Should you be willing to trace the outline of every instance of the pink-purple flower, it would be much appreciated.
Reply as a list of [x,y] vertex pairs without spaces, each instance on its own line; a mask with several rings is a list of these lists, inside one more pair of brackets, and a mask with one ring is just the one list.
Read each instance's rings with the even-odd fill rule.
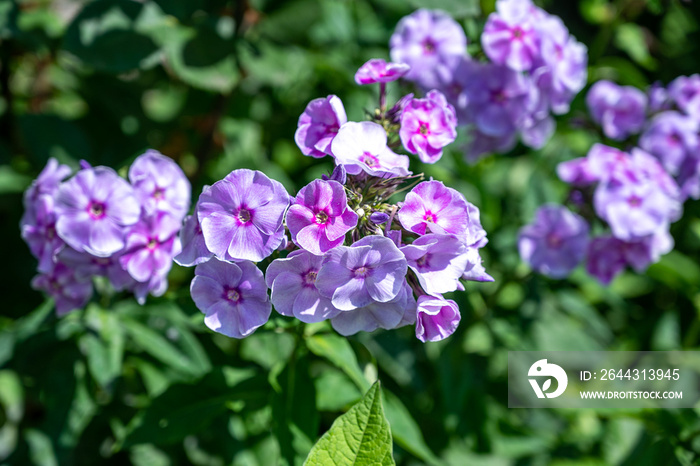
[[32,281],[31,286],[37,290],[41,290],[45,292],[54,299],[57,314],[61,316],[73,310],[84,307],[91,298],[93,291],[91,281],[77,278],[73,270],[67,266],[61,263],[55,263],[51,269],[46,272],[36,276]]
[[299,191],[286,216],[286,222],[294,243],[313,254],[320,255],[337,246],[342,244],[346,234],[357,225],[358,215],[348,207],[344,186],[335,181],[314,180]]
[[696,119],[700,120],[700,74],[696,74],[689,76],[679,76],[670,83],[668,89],[668,94],[670,98],[682,112]]
[[518,241],[518,247],[521,258],[531,266],[533,270],[553,278],[565,278],[583,260],[589,240],[589,226],[583,218],[562,206],[550,204],[541,207],[537,210],[533,223],[524,227],[520,231]]
[[56,195],[55,207],[57,215],[56,228],[57,233],[68,245],[77,250],[83,250],[97,256],[108,256],[124,248],[126,228],[138,222],[141,208],[132,186],[111,169],[104,166],[80,170],[72,179],[61,184]]
[[467,237],[469,230],[469,216],[467,202],[461,194],[452,188],[445,187],[441,181],[425,181],[420,183],[407,194],[405,200],[398,213],[399,221],[404,228],[416,234],[423,235],[428,232],[442,234],[450,234],[459,237]]
[[410,70],[410,66],[404,63],[399,63],[387,62],[382,59],[370,59],[358,69],[355,75],[355,82],[360,85],[365,85],[377,83],[385,83],[397,80],[402,77]]
[[21,228],[21,236],[28,245],[32,254],[39,261],[38,270],[41,272],[47,272],[52,269],[56,254],[62,249],[65,244],[63,240],[59,237],[56,231],[56,218],[54,206],[54,197],[48,194],[41,194],[32,202],[32,208],[25,211],[20,224]]
[[459,280],[463,275],[469,264],[469,258],[466,247],[463,241],[454,236],[435,234],[427,234],[416,239],[412,243],[401,248],[406,258],[409,267],[415,274],[421,286],[426,293],[433,295],[455,291],[459,285]]
[[373,302],[385,303],[394,300],[402,289],[407,270],[407,263],[403,254],[390,239],[382,236],[370,235],[359,240],[351,246],[338,246],[327,253],[325,262],[318,273],[316,285],[321,295],[331,299],[333,306],[342,311],[349,311],[367,306]]
[[177,234],[180,229],[180,221],[164,212],[142,218],[137,224],[132,227],[127,235],[126,246],[119,259],[122,266],[136,282],[146,282],[157,276],[165,277],[172,267],[173,257],[180,252],[180,241]]
[[492,62],[499,65],[506,65],[510,68],[517,71],[527,71],[533,68],[540,56],[539,37],[535,22],[539,19],[534,16],[534,7],[530,1],[498,1],[496,5],[497,11],[488,17],[481,39],[484,51]]
[[348,174],[357,175],[363,171],[372,176],[383,177],[397,177],[409,175],[409,160],[407,156],[394,153],[387,145],[387,135],[385,129],[380,125],[373,122],[366,121],[362,122],[348,122],[342,126],[332,143],[332,151],[337,165],[343,165]]
[[39,195],[49,195],[54,196],[61,182],[67,178],[73,172],[69,166],[60,164],[56,159],[51,157],[44,168],[26,191],[24,195],[24,201],[25,213],[29,215],[33,215]]
[[467,40],[462,27],[444,11],[420,9],[400,20],[390,40],[390,50],[392,61],[409,65],[410,69],[404,78],[414,81],[426,89],[436,88],[440,82],[440,73],[446,72],[445,68],[453,57],[465,55]]
[[285,258],[275,259],[267,268],[265,278],[267,285],[271,290],[271,301],[276,311],[283,315],[293,317],[307,323],[319,322],[336,316],[340,311],[333,306],[330,299],[321,295],[315,285],[318,273],[322,265],[324,258],[305,251],[298,250],[291,253]]
[[149,150],[135,159],[129,170],[129,179],[145,213],[151,215],[160,212],[164,212],[180,220],[185,216],[190,206],[191,186],[181,168],[171,159],[154,150]]
[[332,155],[331,144],[341,126],[347,122],[347,117],[341,99],[334,95],[330,95],[325,98],[318,98],[311,101],[299,118],[298,127],[295,133],[295,142],[303,154],[317,158],[321,158],[327,155]]
[[266,323],[271,313],[271,307],[263,274],[252,262],[244,261],[233,263],[214,258],[209,261],[198,265],[195,269],[195,276],[190,287],[191,296],[196,305],[205,315],[205,324],[212,330],[233,338],[243,338],[251,334],[259,327]]
[[404,107],[400,120],[401,126],[399,132],[400,138],[403,145],[409,153],[417,154],[423,163],[434,163],[441,158],[443,148],[453,142],[456,137],[457,116],[454,107],[447,102],[445,96],[437,90],[432,90],[427,93],[426,98],[420,99],[413,99]]
[[257,262],[268,256],[280,245],[284,236],[283,215],[289,204],[290,198],[283,186],[279,182],[270,179],[261,172],[238,168],[222,179],[201,194],[197,213],[207,249],[221,260],[249,260]]
[[647,96],[640,90],[631,86],[620,86],[610,81],[602,80],[592,86],[586,97],[588,108],[593,120],[600,124],[605,135],[611,139],[622,140],[633,134],[638,133],[642,128],[646,119]]
[[444,339],[451,335],[455,331],[459,324],[461,317],[458,306],[454,301],[445,299],[441,296],[434,296],[422,295],[417,299],[416,337],[423,342],[430,341],[439,341]]

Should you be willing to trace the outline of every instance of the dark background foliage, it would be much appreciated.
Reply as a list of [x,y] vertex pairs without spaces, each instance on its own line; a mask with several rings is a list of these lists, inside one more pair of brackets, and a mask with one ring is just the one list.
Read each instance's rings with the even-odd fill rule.
[[[684,218],[672,226],[676,249],[642,275],[625,273],[606,289],[578,269],[568,281],[553,281],[533,274],[520,262],[515,245],[517,231],[544,201],[564,202],[568,189],[554,175],[557,162],[580,156],[603,137],[586,124],[582,92],[545,149],[532,152],[523,147],[467,166],[456,145],[435,166],[412,166],[463,192],[480,210],[490,241],[483,254],[494,284],[468,284],[466,292],[453,295],[463,313],[459,330],[445,342],[424,345],[415,339],[411,328],[339,338],[324,325],[302,327],[279,316],[243,342],[210,333],[188,295],[191,270],[174,268],[168,293],[140,308],[131,297],[101,293],[86,309],[57,320],[50,304],[28,286],[37,264],[18,235],[22,192],[51,156],[75,166],[80,159],[122,170],[148,147],[174,158],[191,178],[195,193],[237,167],[255,168],[282,182],[291,193],[331,168],[331,162],[303,157],[292,141],[297,119],[310,99],[335,94],[342,98],[351,120],[362,120],[376,99],[376,89],[355,86],[353,72],[370,57],[388,58],[388,40],[398,20],[419,6],[445,8],[466,27],[472,53],[479,56],[478,34],[494,1],[454,0],[255,0],[236,2],[215,0],[71,1],[20,0],[0,3],[0,209],[2,250],[0,340],[0,460],[9,464],[300,464],[311,446],[339,414],[357,401],[376,375],[383,381],[386,411],[394,433],[396,463],[615,465],[696,464],[700,447],[698,408],[674,411],[508,410],[506,400],[507,350],[643,350],[698,349],[700,334],[700,202],[686,202]],[[700,7],[696,1],[632,0],[548,1],[540,4],[560,17],[590,52],[589,82],[604,78],[640,87],[700,71]]]

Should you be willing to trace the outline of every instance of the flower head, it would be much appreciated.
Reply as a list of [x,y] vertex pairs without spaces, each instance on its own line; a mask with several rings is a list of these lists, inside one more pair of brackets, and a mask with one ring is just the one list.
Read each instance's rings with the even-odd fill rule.
[[403,254],[389,238],[372,235],[361,239],[351,246],[338,246],[327,253],[325,262],[318,273],[316,285],[321,295],[331,299],[332,305],[344,312],[367,306],[373,302],[385,303],[394,300],[400,292],[404,282],[407,270],[407,263]]
[[171,159],[154,150],[149,150],[135,159],[129,170],[129,179],[146,214],[152,215],[158,212],[164,212],[179,220],[185,216],[190,206],[191,186],[181,168]]
[[55,209],[57,214],[56,229],[57,233],[68,245],[77,250],[83,250],[97,256],[106,257],[124,248],[126,228],[138,222],[141,207],[132,187],[111,169],[106,167],[96,167],[81,170],[71,179],[61,184],[56,195]]
[[412,243],[401,248],[406,258],[409,267],[416,275],[422,288],[429,294],[434,295],[455,291],[458,287],[459,280],[463,275],[469,264],[469,258],[465,244],[459,238],[449,235],[427,234],[418,238]]
[[668,90],[668,94],[671,99],[681,111],[696,119],[700,119],[700,74],[695,74],[691,76],[679,76],[669,84]]
[[44,168],[26,191],[24,195],[24,205],[26,213],[33,214],[36,206],[36,202],[41,195],[55,195],[61,182],[69,176],[72,172],[71,168],[66,165],[59,164],[57,160],[51,157]]
[[48,194],[42,194],[34,201],[32,210],[26,210],[20,222],[22,237],[28,245],[32,254],[39,260],[38,270],[41,272],[47,272],[52,269],[55,256],[58,252],[65,244],[63,240],[59,237],[56,231],[56,217],[54,207],[54,198]]
[[418,298],[417,305],[416,332],[416,337],[423,342],[430,341],[440,341],[454,333],[461,319],[458,306],[453,300],[447,300],[440,296],[433,296],[423,295]]
[[453,235],[459,237],[467,237],[469,232],[469,209],[466,201],[462,195],[454,189],[446,187],[439,181],[423,181],[416,186],[406,196],[404,203],[398,213],[399,221],[404,228],[416,234],[423,235],[428,232]]
[[341,100],[336,95],[330,95],[325,98],[318,98],[311,101],[299,118],[298,127],[295,133],[295,142],[303,154],[317,158],[321,158],[327,155],[332,155],[331,144],[341,126],[347,122],[347,117]]
[[271,290],[271,301],[276,311],[285,316],[293,316],[306,323],[312,323],[331,318],[341,312],[333,306],[330,299],[321,295],[315,285],[318,274],[323,262],[323,257],[315,255],[305,251],[294,251],[287,257],[274,260],[267,269],[265,278],[267,285]]
[[294,243],[314,254],[319,255],[343,243],[346,233],[351,230],[357,225],[358,215],[348,207],[345,191],[342,185],[335,181],[315,180],[300,190],[293,204],[289,209],[286,216],[286,222]]
[[401,19],[390,39],[390,53],[393,61],[408,64],[410,69],[404,78],[417,82],[422,88],[430,89],[435,88],[439,83],[438,76],[451,57],[465,55],[467,40],[462,27],[447,13],[437,10],[420,9]]
[[198,265],[195,269],[195,275],[190,288],[192,298],[196,305],[205,315],[205,324],[212,330],[234,338],[242,338],[250,335],[253,331],[267,322],[271,313],[271,305],[268,298],[266,285],[262,273],[253,263],[246,261],[231,263],[214,258],[209,261]]
[[259,261],[270,255],[282,241],[284,234],[284,228],[282,224],[283,215],[289,203],[289,196],[283,186],[278,182],[270,179],[261,172],[238,168],[222,179],[201,194],[197,213],[207,249],[221,260],[244,260]]
[[384,83],[394,81],[404,76],[410,70],[410,66],[404,63],[397,63],[387,62],[382,59],[370,59],[358,69],[355,75],[355,82],[360,85],[364,85],[378,83]]
[[562,206],[554,205],[545,205],[538,209],[533,223],[522,228],[519,233],[518,246],[521,258],[538,272],[553,278],[564,278],[583,260],[588,242],[589,226],[583,218]]
[[700,141],[698,134],[700,127],[700,121],[691,118],[674,111],[667,111],[658,114],[653,118],[641,136],[639,142],[641,148],[658,158],[666,170],[673,175],[678,175],[686,157],[697,157]]
[[622,140],[633,134],[638,133],[643,127],[646,115],[647,99],[646,95],[637,88],[629,86],[621,86],[609,81],[602,80],[593,85],[586,96],[586,101],[593,120],[601,124],[604,134],[612,139]]
[[372,176],[383,177],[396,177],[409,175],[409,160],[407,156],[395,154],[387,145],[387,134],[382,126],[373,122],[365,121],[363,122],[349,122],[343,125],[332,143],[332,151],[337,165],[344,165],[348,174],[357,175],[363,171]]
[[399,133],[402,143],[408,152],[418,155],[423,163],[435,163],[442,155],[442,149],[454,141],[457,134],[456,130],[457,122],[456,112],[453,106],[447,103],[445,96],[437,90],[430,90],[425,99],[413,99],[405,106],[401,115],[401,126]]
[[180,243],[177,233],[180,229],[180,221],[165,213],[160,213],[155,215],[142,218],[137,224],[132,227],[127,235],[126,247],[120,258],[120,263],[133,279],[139,282],[145,282],[156,276],[166,276],[172,266],[173,257],[181,252]]
[[50,270],[34,277],[31,284],[33,289],[40,290],[45,292],[54,299],[57,313],[59,316],[67,313],[73,310],[84,307],[90,299],[93,293],[92,284],[89,280],[77,279],[73,270],[64,264],[56,262]]
[[498,1],[497,6],[497,12],[493,13],[488,17],[481,39],[484,51],[491,61],[499,65],[506,65],[510,68],[517,71],[529,71],[540,57],[539,35],[534,22],[533,12],[534,6],[528,1]]

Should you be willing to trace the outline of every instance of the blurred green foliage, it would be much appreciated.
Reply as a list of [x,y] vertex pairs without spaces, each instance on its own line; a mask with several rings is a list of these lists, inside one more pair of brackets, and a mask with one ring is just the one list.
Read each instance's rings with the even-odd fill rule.
[[[508,155],[488,157],[472,167],[464,162],[457,145],[436,166],[413,166],[461,191],[480,208],[490,242],[483,254],[495,284],[468,284],[466,292],[454,294],[462,312],[461,328],[445,342],[423,345],[410,328],[341,338],[323,324],[303,327],[279,316],[242,342],[209,332],[187,293],[192,270],[174,269],[168,294],[141,307],[127,296],[102,295],[84,310],[57,320],[51,305],[29,287],[36,265],[19,236],[22,192],[51,156],[76,167],[79,159],[122,169],[147,148],[155,148],[177,160],[194,184],[194,193],[238,167],[261,169],[293,191],[331,169],[330,161],[303,157],[292,141],[297,119],[310,99],[333,94],[342,97],[351,120],[361,120],[374,105],[376,89],[356,87],[352,74],[367,58],[388,56],[387,41],[398,19],[420,6],[444,8],[462,22],[473,45],[494,0],[257,0],[230,2],[219,0],[99,0],[20,0],[0,3],[0,204],[3,252],[0,335],[0,462],[10,464],[261,465],[302,463],[315,443],[339,415],[358,402],[374,380],[381,379],[384,411],[391,426],[396,464],[510,465],[626,465],[697,464],[700,447],[700,410],[652,411],[509,410],[506,405],[507,350],[643,350],[698,349],[700,334],[700,226],[698,201],[686,203],[684,218],[672,227],[677,249],[643,275],[626,273],[605,289],[579,269],[568,281],[553,281],[530,273],[517,257],[516,232],[543,202],[565,200],[566,188],[553,174],[557,162],[583,155],[601,136],[568,122],[585,114],[583,94],[575,100],[571,115],[560,118],[556,135],[544,149],[532,153],[521,146]],[[678,0],[589,0],[566,2],[548,0],[541,5],[562,18],[573,34],[590,48],[590,82],[605,78],[640,87],[700,71],[700,5]]]

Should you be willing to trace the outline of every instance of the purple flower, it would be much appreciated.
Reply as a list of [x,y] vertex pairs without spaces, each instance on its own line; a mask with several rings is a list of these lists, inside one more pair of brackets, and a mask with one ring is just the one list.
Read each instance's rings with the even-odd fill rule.
[[522,128],[520,133],[523,144],[534,149],[541,149],[549,141],[555,130],[556,124],[553,118],[548,115],[540,119],[532,119]]
[[108,256],[124,248],[124,236],[126,228],[139,220],[141,208],[132,187],[111,169],[106,167],[96,167],[79,171],[73,178],[61,184],[56,195],[55,207],[57,216],[56,229],[58,234],[68,245],[77,250],[85,251],[97,256]]
[[409,245],[403,246],[401,250],[405,256],[409,267],[416,275],[422,288],[431,296],[454,291],[458,288],[459,280],[465,272],[469,262],[466,245],[456,237],[448,235],[427,234],[418,238]]
[[583,218],[563,206],[551,204],[540,207],[535,214],[535,219],[533,223],[522,228],[519,233],[518,246],[521,258],[530,265],[533,270],[552,278],[564,278],[583,260],[588,242],[589,226]]
[[61,263],[56,263],[50,271],[41,274],[34,277],[31,283],[32,288],[46,292],[55,301],[56,311],[59,316],[63,315],[73,310],[84,307],[90,299],[92,295],[92,285],[90,281],[77,279],[73,270]]
[[452,188],[445,187],[441,181],[425,181],[420,183],[407,194],[405,200],[398,213],[399,221],[404,228],[416,234],[423,235],[427,232],[442,234],[449,234],[459,237],[466,237],[469,232],[469,218],[467,202],[461,194]]
[[541,51],[541,57],[544,65],[533,72],[535,81],[547,100],[549,106],[554,114],[564,114],[569,111],[570,103],[573,99],[585,86],[587,79],[587,65],[588,59],[586,46],[570,37],[558,18],[554,21],[548,21],[547,24],[552,24],[554,29],[564,28],[564,31],[551,34],[542,34]]
[[336,316],[340,311],[332,305],[331,300],[321,295],[315,285],[318,273],[323,263],[323,257],[315,255],[305,251],[294,251],[288,257],[275,259],[267,268],[265,277],[267,285],[271,290],[271,301],[276,311],[283,315],[293,317],[307,323],[319,322]]
[[180,229],[180,221],[167,214],[162,213],[152,216],[147,216],[131,228],[127,236],[126,247],[119,260],[122,266],[135,281],[142,282],[150,281],[154,276],[166,276],[172,266],[172,258],[180,252],[180,242],[177,234]]
[[196,305],[205,315],[205,324],[212,330],[234,338],[243,338],[251,334],[256,329],[266,323],[271,313],[271,306],[267,293],[267,288],[262,273],[252,262],[246,261],[231,263],[214,258],[209,261],[198,265],[195,269],[195,275],[190,288],[192,298]]
[[641,148],[658,158],[666,170],[673,175],[678,175],[681,167],[687,157],[696,157],[699,147],[698,131],[700,130],[700,122],[674,111],[667,111],[656,115],[640,137],[639,144]]
[[539,98],[537,89],[530,78],[507,67],[493,64],[479,64],[474,66],[472,78],[464,87],[468,103],[467,110],[469,121],[475,124],[479,132],[492,137],[507,138],[524,126],[531,117]]
[[136,158],[129,170],[129,179],[140,202],[146,214],[152,215],[158,212],[164,212],[180,220],[184,217],[189,209],[191,194],[191,186],[182,169],[171,159],[154,150],[150,150]]
[[[478,248],[474,247],[467,247],[466,252],[468,262],[464,273],[461,278],[468,281],[487,282],[492,282],[495,280],[486,271],[482,264],[482,260],[480,256]],[[461,289],[461,283],[458,282],[458,289]]]
[[94,256],[88,253],[75,250],[69,247],[65,247],[56,256],[57,261],[69,267],[73,272],[79,281],[85,280],[89,280],[97,276],[103,276],[107,277],[114,288],[119,291],[124,289],[134,281],[125,269],[123,269],[119,260],[119,254],[115,254],[107,257],[102,257]]
[[325,262],[318,273],[316,285],[321,295],[331,299],[333,306],[342,311],[349,311],[367,306],[373,302],[385,303],[394,300],[402,289],[407,270],[407,263],[403,254],[389,238],[372,235],[361,239],[349,247],[338,246],[327,253]]
[[56,217],[54,209],[54,198],[48,194],[41,194],[33,202],[33,208],[25,211],[20,223],[22,237],[28,245],[32,254],[38,259],[38,271],[48,273],[53,267],[54,259],[59,250],[65,245],[64,241],[57,235],[56,228]]
[[589,244],[586,256],[586,269],[589,274],[597,278],[602,284],[606,285],[610,283],[612,279],[624,270],[626,266],[626,262],[623,254],[623,250],[622,246],[624,242],[612,236],[600,236],[592,239]]
[[278,182],[270,179],[261,172],[238,168],[222,179],[201,194],[197,213],[207,249],[221,260],[249,260],[257,262],[270,255],[281,244],[284,234],[284,228],[282,222],[284,213],[289,203],[289,196],[283,186]]
[[70,167],[66,165],[60,165],[55,158],[50,158],[44,168],[26,191],[24,195],[24,202],[25,212],[29,213],[33,216],[37,200],[42,195],[55,195],[61,182],[70,175],[72,171]]
[[592,173],[589,164],[589,159],[586,157],[582,157],[560,163],[557,167],[557,173],[560,179],[572,185],[580,187],[587,186],[596,182],[600,179],[596,174]]
[[481,39],[484,51],[491,61],[499,65],[505,65],[516,71],[527,71],[532,68],[540,56],[539,39],[532,16],[533,5],[528,1],[500,1],[496,3],[497,12],[488,16]]
[[341,127],[332,144],[332,151],[337,165],[344,165],[348,174],[357,175],[363,171],[372,176],[383,177],[396,177],[409,175],[409,160],[407,156],[395,154],[387,145],[387,134],[382,126],[373,122],[365,121],[363,122],[348,122]]
[[392,300],[384,303],[374,301],[363,307],[349,311],[340,312],[330,320],[333,328],[339,333],[345,336],[351,335],[360,331],[371,332],[378,328],[391,329],[415,323],[416,314],[416,302],[410,287],[404,280],[399,294]]
[[668,90],[658,81],[656,81],[647,89],[647,93],[649,104],[649,108],[650,112],[654,113],[669,110],[672,105],[669,96]]
[[144,282],[139,282],[132,279],[132,280],[125,288],[133,293],[137,301],[140,305],[144,305],[147,297],[149,294],[155,297],[163,296],[167,290],[168,285],[167,278],[167,273],[161,274],[154,275],[148,280]]
[[586,96],[586,100],[589,111],[594,121],[601,124],[604,134],[611,139],[622,140],[633,134],[637,134],[642,128],[646,118],[647,96],[640,90],[630,86],[620,86],[610,81],[602,80],[593,85]]
[[321,158],[327,155],[332,155],[331,144],[341,126],[347,122],[347,117],[341,100],[336,95],[330,95],[325,98],[318,98],[311,101],[299,118],[298,127],[295,133],[295,142],[303,154],[317,158]]
[[669,224],[679,218],[681,213],[680,192],[676,184],[654,157],[638,149],[634,149],[630,156],[618,159],[617,163],[611,167],[610,174],[596,189],[594,196],[594,206],[597,214],[610,225],[614,236],[625,241],[635,241],[652,234],[659,229],[666,229]]
[[390,48],[392,61],[408,64],[411,68],[405,76],[406,79],[414,81],[424,88],[429,89],[437,87],[439,83],[438,75],[451,57],[465,55],[467,40],[462,27],[445,12],[420,9],[400,20],[390,40]]
[[179,265],[187,267],[194,266],[207,261],[213,256],[213,253],[207,249],[202,230],[196,214],[188,216],[184,219],[184,223],[180,232],[180,237],[182,248],[181,252],[174,257],[174,261]]
[[430,341],[439,341],[444,339],[451,335],[457,328],[461,319],[458,306],[453,300],[447,300],[440,296],[433,296],[423,295],[418,298],[417,304],[416,337],[423,342]]
[[404,63],[397,63],[387,62],[382,59],[371,59],[359,68],[355,75],[355,82],[360,85],[364,85],[378,83],[384,83],[394,81],[404,76],[410,70],[410,66]]
[[470,132],[470,142],[464,147],[465,157],[471,164],[485,156],[492,153],[505,153],[513,149],[517,142],[517,134],[514,130],[506,135],[496,137],[487,135],[481,132],[477,128],[472,128]]
[[669,96],[675,103],[680,110],[696,119],[700,119],[700,74],[695,74],[691,76],[679,76],[669,84],[668,91]]
[[315,180],[300,190],[294,202],[289,209],[286,216],[286,222],[294,243],[312,253],[320,256],[327,251],[343,243],[346,234],[356,226],[358,221],[358,215],[348,207],[344,186],[334,181]]
[[434,163],[442,157],[442,148],[453,142],[457,134],[456,130],[457,122],[455,108],[447,102],[444,95],[436,90],[430,90],[425,99],[412,99],[404,108],[400,118],[401,126],[399,133],[403,145],[409,153],[417,154],[423,163]]

